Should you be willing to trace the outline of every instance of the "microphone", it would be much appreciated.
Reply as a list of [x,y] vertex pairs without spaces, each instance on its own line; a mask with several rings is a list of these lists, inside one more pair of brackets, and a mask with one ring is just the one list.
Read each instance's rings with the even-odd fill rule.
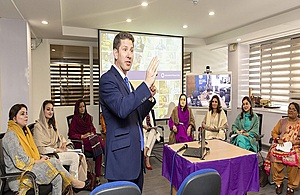
[[186,145],[185,143],[181,148],[176,151],[176,153],[181,152],[183,150],[187,149],[188,147],[187,143]]

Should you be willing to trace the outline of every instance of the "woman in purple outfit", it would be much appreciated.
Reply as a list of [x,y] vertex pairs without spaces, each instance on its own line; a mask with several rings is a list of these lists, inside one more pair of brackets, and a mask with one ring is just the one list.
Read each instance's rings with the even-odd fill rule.
[[[181,94],[179,98],[179,104],[173,110],[171,116],[169,120],[169,126],[171,130],[171,134],[175,134],[176,143],[181,143],[186,142],[193,141],[192,130],[193,129],[195,129],[195,124],[194,117],[191,110],[187,105],[187,97],[185,94]],[[173,144],[174,140],[171,139],[172,136],[170,136],[169,144]]]

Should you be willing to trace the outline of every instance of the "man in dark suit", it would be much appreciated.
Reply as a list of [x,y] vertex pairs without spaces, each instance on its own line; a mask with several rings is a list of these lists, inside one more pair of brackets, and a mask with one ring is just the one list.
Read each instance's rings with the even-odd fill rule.
[[106,135],[106,161],[105,176],[109,182],[121,180],[131,181],[137,184],[142,191],[144,177],[143,173],[144,167],[143,144],[142,121],[150,111],[156,102],[153,97],[156,93],[156,88],[154,84],[157,73],[157,69],[159,62],[156,57],[152,59],[146,72],[146,79],[134,90],[131,84],[126,79],[126,74],[131,68],[134,56],[134,38],[130,33],[124,32],[120,32],[115,38],[113,44],[113,54],[115,59],[115,63],[110,70],[101,76],[99,88],[99,98],[107,130]]

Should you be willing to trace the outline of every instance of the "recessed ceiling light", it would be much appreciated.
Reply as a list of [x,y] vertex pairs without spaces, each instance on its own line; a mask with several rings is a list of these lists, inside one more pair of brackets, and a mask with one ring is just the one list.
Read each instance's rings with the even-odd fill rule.
[[188,25],[183,25],[183,28],[188,28]]
[[133,21],[131,19],[127,19],[127,20],[125,21],[129,23]]
[[215,15],[215,12],[211,11],[212,12],[209,12],[210,17],[211,16]]
[[148,3],[147,2],[143,2],[142,4],[141,2],[141,6],[145,6],[144,7],[148,6]]
[[241,38],[239,38],[236,40],[237,42],[241,41]]
[[44,24],[48,24],[48,21],[44,20],[40,23]]

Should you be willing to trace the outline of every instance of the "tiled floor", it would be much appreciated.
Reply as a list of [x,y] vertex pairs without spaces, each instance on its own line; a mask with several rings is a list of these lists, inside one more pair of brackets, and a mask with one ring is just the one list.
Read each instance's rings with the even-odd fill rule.
[[[151,157],[150,161],[153,168],[153,170],[147,170],[145,175],[145,179],[143,191],[143,195],[166,195],[170,194],[170,184],[168,180],[162,176],[161,163],[160,161],[153,157]],[[271,185],[267,184],[265,187],[261,188],[259,192],[248,192],[247,195],[272,195],[276,194],[275,191],[275,185]],[[284,187],[282,195],[286,193],[287,186],[287,182],[285,179],[284,183]],[[300,187],[298,187],[294,194],[296,195],[300,195]],[[89,192],[81,192],[77,194],[89,194]],[[103,184],[107,181],[103,178],[102,177]]]

